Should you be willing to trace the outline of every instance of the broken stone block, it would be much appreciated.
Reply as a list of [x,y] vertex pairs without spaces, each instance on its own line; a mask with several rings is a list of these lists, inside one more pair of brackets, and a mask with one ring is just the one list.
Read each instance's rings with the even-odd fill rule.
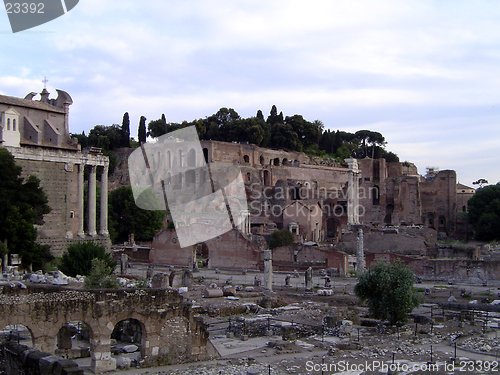
[[131,344],[133,345],[127,345],[122,348],[123,352],[128,353],[132,353],[137,351],[138,350],[138,346]]
[[131,358],[121,356],[116,359],[116,364],[117,368],[122,369],[126,369],[131,367],[131,362],[132,364]]

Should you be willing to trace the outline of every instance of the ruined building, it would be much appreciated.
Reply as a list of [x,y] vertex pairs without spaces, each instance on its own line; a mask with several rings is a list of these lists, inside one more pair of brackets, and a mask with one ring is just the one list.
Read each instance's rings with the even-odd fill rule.
[[[51,212],[43,217],[45,222],[38,230],[38,243],[50,245],[52,254],[59,257],[71,242],[86,238],[91,238],[108,246],[109,241],[107,222],[107,194],[101,194],[99,232],[96,221],[96,176],[98,172],[101,176],[101,188],[106,191],[109,160],[97,149],[92,149],[82,152],[77,140],[71,137],[69,129],[69,107],[73,102],[69,94],[61,90],[57,90],[58,95],[56,99],[49,99],[49,92],[44,88],[38,100],[34,100],[36,93],[29,93],[24,99],[0,95],[0,147],[4,147],[14,156],[16,163],[22,167],[22,178],[33,174],[41,180],[41,186],[46,194]],[[88,207],[87,226],[84,225],[84,169],[89,171]]]

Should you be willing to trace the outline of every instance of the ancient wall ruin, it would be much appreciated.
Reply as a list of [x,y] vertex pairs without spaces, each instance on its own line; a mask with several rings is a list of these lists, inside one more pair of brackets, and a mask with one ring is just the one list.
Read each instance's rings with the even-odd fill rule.
[[81,321],[87,324],[90,330],[90,349],[92,370],[97,373],[116,369],[116,362],[110,351],[111,335],[116,324],[127,319],[134,319],[138,321],[142,330],[141,341],[141,352],[144,358],[153,363],[161,357],[172,363],[200,360],[206,358],[206,346],[208,335],[202,323],[194,318],[189,305],[184,303],[182,297],[173,289],[160,290],[148,289],[131,290],[102,290],[92,291],[70,290],[42,293],[33,293],[22,295],[0,295],[0,327],[18,324],[24,325],[30,331],[35,348],[48,353],[55,353],[55,340],[61,327],[72,321]]

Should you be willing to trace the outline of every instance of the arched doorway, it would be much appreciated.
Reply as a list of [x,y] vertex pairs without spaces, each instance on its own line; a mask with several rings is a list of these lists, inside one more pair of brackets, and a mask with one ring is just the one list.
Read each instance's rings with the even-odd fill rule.
[[269,186],[271,185],[270,174],[268,170],[264,170],[263,175],[264,182],[264,186]]
[[442,232],[446,233],[447,232],[446,227],[446,219],[444,215],[440,215],[438,219],[438,232]]
[[112,342],[111,345],[111,352],[116,355],[119,355],[123,353],[127,353],[127,356],[133,360],[139,361],[140,357],[145,356],[146,342],[146,336],[144,326],[139,320],[131,318],[120,321],[116,324],[111,335]]
[[386,207],[386,214],[384,219],[384,223],[387,225],[391,225],[392,223],[392,216],[394,211],[394,207],[392,204],[388,204]]
[[427,219],[428,227],[431,228],[435,229],[434,216],[435,216],[434,213],[429,212],[427,215]]
[[249,164],[250,160],[248,155],[244,155],[243,158],[243,162]]
[[263,165],[265,164],[265,160],[263,156],[261,154],[260,159],[260,164]]
[[327,238],[335,238],[337,234],[337,226],[335,220],[335,218],[331,218],[326,221],[327,230]]
[[205,163],[208,164],[209,160],[208,155],[209,157],[208,148],[203,148],[203,152]]
[[196,250],[196,258],[198,265],[199,268],[208,268],[209,264],[209,249],[205,242],[198,244]]

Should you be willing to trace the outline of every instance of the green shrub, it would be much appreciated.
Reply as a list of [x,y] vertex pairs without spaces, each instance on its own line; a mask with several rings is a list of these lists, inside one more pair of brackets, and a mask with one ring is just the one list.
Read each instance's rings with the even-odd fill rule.
[[92,267],[92,260],[96,258],[104,261],[107,268],[111,269],[111,273],[116,266],[116,262],[112,258],[111,254],[106,252],[106,250],[103,246],[91,241],[72,244],[68,247],[67,252],[63,254],[61,264],[59,268],[66,275],[74,277],[77,275],[87,276],[90,274]]
[[91,262],[91,270],[89,274],[85,279],[84,287],[87,289],[116,289],[120,287],[115,275],[113,275],[113,268],[111,268],[107,265],[106,261],[102,259],[94,258]]

